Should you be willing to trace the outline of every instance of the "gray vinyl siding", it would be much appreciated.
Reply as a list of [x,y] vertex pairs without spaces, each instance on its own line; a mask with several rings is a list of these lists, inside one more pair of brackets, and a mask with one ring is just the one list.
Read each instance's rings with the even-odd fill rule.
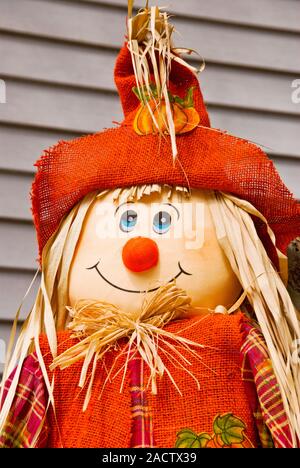
[[[32,224],[28,194],[34,172],[33,164],[44,149],[60,139],[68,139],[111,126],[111,121],[121,121],[122,115],[113,79],[113,67],[117,52],[123,41],[125,30],[126,0],[0,0],[0,78],[6,81],[7,103],[0,105],[0,339],[7,339],[12,319],[37,267],[36,239]],[[300,106],[291,102],[292,81],[300,77],[300,0],[168,0],[171,11],[177,15],[174,21],[178,32],[176,44],[193,48],[199,51],[206,61],[206,69],[200,77],[201,85],[213,125],[263,145],[275,163],[283,179],[296,196],[300,199]],[[26,315],[34,296],[34,291],[27,300],[22,319]],[[144,2],[136,2],[137,6],[142,6]]]

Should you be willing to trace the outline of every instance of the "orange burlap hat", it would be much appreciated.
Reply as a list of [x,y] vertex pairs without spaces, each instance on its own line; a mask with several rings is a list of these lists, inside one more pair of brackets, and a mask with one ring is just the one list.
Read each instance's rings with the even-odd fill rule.
[[[172,152],[170,137],[157,134],[138,135],[133,127],[133,120],[141,104],[132,90],[136,85],[130,52],[125,44],[121,50],[115,66],[115,78],[125,117],[123,122],[114,128],[70,141],[61,141],[55,146],[45,151],[36,164],[37,172],[32,188],[32,209],[37,235],[40,255],[46,242],[57,229],[61,220],[81,198],[91,191],[155,183],[159,184],[180,185],[197,189],[212,189],[233,194],[252,203],[266,218],[276,236],[278,248],[285,253],[288,243],[300,234],[300,206],[281,180],[272,162],[260,148],[247,141],[211,128],[197,78],[191,71],[179,63],[172,61],[169,88],[172,94],[184,98],[189,88],[193,87],[194,106],[200,117],[199,125],[191,131],[176,136],[178,155],[174,163]],[[269,253],[270,257],[274,257],[270,249],[270,241],[263,223],[257,223],[257,230]]]

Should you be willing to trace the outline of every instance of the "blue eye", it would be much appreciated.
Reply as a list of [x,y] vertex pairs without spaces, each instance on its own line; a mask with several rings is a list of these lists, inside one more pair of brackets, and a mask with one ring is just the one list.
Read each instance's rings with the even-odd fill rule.
[[129,232],[133,230],[137,222],[137,214],[136,212],[132,210],[127,210],[129,211],[124,212],[121,217],[120,220],[120,225],[119,223],[120,229],[124,232]]
[[163,234],[167,232],[170,228],[172,219],[171,216],[168,212],[164,211],[159,211],[161,212],[156,213],[153,220],[153,230],[158,234]]

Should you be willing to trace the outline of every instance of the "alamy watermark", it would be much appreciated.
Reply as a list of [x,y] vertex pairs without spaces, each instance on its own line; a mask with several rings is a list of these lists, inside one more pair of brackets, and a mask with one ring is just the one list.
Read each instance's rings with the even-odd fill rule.
[[300,79],[296,79],[292,82],[291,87],[295,89],[292,92],[291,99],[292,97],[292,102],[295,104],[300,104]]
[[0,79],[0,104],[5,104],[6,102],[6,84],[4,80],[2,79]]
[[197,249],[201,248],[204,242],[205,212],[203,203],[150,203],[146,204],[136,203],[125,203],[116,208],[115,204],[103,202],[97,206],[96,211],[95,234],[100,239],[125,239],[131,236],[137,236],[170,239],[183,239],[185,244],[185,249]]

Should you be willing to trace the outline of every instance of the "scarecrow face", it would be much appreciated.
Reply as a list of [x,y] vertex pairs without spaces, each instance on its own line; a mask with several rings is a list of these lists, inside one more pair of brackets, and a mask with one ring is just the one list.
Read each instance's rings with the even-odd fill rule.
[[183,198],[177,191],[169,199],[166,193],[153,193],[134,203],[127,202],[118,204],[114,203],[112,193],[98,199],[90,210],[86,218],[71,267],[69,282],[70,302],[72,306],[79,300],[86,299],[106,301],[115,305],[126,311],[138,311],[147,292],[156,290],[162,285],[174,279],[179,287],[183,288],[192,299],[192,305],[212,309],[221,304],[228,308],[234,303],[240,293],[241,287],[218,243],[208,206],[205,191],[195,191],[189,199]]

